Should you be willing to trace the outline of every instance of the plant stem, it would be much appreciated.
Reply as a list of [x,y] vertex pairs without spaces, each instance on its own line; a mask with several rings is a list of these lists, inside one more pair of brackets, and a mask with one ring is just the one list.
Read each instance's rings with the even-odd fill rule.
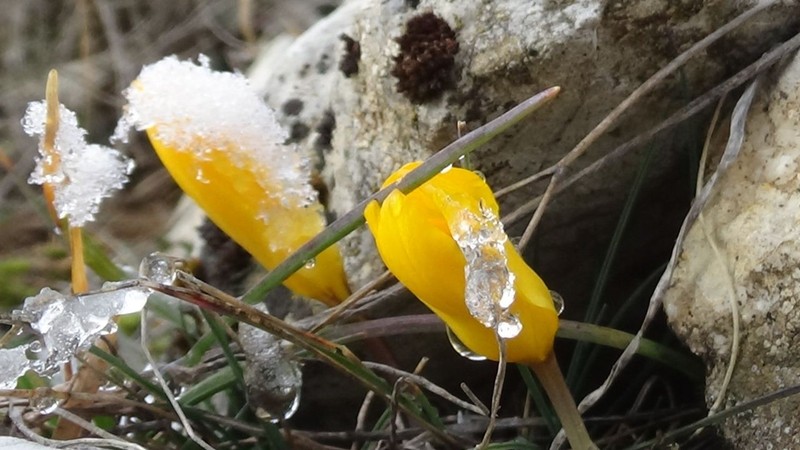
[[589,450],[598,449],[589,436],[576,405],[553,353],[551,353],[543,362],[530,365],[549,397],[573,450]]

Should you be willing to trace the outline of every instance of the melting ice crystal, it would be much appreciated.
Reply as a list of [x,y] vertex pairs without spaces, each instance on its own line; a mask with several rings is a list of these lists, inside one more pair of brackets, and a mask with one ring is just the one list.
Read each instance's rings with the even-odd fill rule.
[[48,288],[42,289],[38,295],[26,299],[21,309],[13,311],[11,315],[12,320],[29,324],[32,330],[38,334],[40,340],[10,349],[0,349],[0,388],[14,387],[17,378],[27,370],[32,369],[43,375],[52,375],[65,362],[77,352],[88,348],[94,340],[103,335],[116,331],[113,316],[141,311],[151,292],[147,289],[124,283],[107,283],[101,291],[70,297]]
[[[478,214],[462,207],[449,219],[448,225],[466,260],[465,273],[466,286],[465,291],[465,300],[471,315],[487,327],[496,329],[500,337],[509,339],[517,336],[522,328],[521,322],[508,310],[515,298],[514,275],[509,269],[505,249],[508,238],[499,219],[492,210],[481,203]],[[458,203],[452,200],[454,207]]]

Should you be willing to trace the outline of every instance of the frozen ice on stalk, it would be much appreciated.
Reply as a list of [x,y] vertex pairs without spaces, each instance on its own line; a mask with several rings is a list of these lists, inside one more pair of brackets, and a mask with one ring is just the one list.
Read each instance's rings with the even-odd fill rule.
[[[317,194],[310,184],[310,162],[291,147],[284,145],[288,135],[277,121],[273,110],[267,106],[243,74],[211,70],[207,57],[201,56],[198,63],[180,60],[174,56],[169,56],[151,65],[145,66],[137,78],[124,93],[128,102],[122,118],[118,124],[112,140],[126,141],[129,129],[133,127],[139,130],[153,129],[158,140],[178,152],[192,152],[197,160],[208,161],[216,157],[216,152],[226,152],[233,164],[255,173],[265,194],[274,197],[268,202],[280,207],[300,207],[309,205],[317,200]],[[199,166],[194,168],[197,181],[209,182]],[[260,212],[266,221],[270,213],[267,203]]]
[[[44,375],[48,375],[57,370],[60,364],[66,361],[77,352],[88,348],[97,337],[116,331],[113,316],[141,311],[150,295],[150,290],[129,284],[107,283],[102,290],[72,297],[68,297],[49,288],[43,288],[38,295],[26,299],[21,310],[12,311],[12,319],[29,324],[32,330],[39,334],[40,341],[36,341],[23,350],[23,354],[28,354],[26,369],[30,368]],[[3,368],[1,383],[9,382],[7,375],[12,376],[19,376],[20,372],[14,369],[15,375]],[[18,357],[17,353],[8,353],[7,358]],[[0,354],[1,359],[7,354]],[[16,349],[4,350],[9,352]]]
[[28,347],[27,345],[17,347],[8,349],[0,349],[0,389],[10,389],[15,387],[18,377],[22,376],[30,366],[30,362],[26,355]]
[[30,102],[22,122],[25,133],[33,136],[40,136],[37,164],[29,179],[32,184],[52,184],[55,193],[54,206],[60,218],[66,218],[71,226],[82,226],[93,219],[103,198],[110,197],[113,192],[122,188],[134,167],[133,162],[114,149],[94,144],[88,144],[85,139],[86,131],[79,127],[75,113],[59,104],[59,125],[55,140],[55,151],[59,160],[56,171],[48,174],[45,168],[53,157],[43,147],[46,116],[46,105],[44,101]]
[[458,213],[449,219],[448,225],[453,236],[466,259],[465,272],[465,301],[471,314],[486,327],[495,329],[500,337],[506,339],[516,337],[522,329],[521,322],[508,311],[515,298],[515,277],[508,267],[505,245],[508,238],[498,217],[490,209],[480,205],[479,214],[463,208],[458,208]]

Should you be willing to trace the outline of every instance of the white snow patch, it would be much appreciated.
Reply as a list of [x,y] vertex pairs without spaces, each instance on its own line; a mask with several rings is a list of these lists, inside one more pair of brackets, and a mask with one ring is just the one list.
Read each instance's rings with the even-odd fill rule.
[[29,179],[32,184],[51,184],[54,188],[54,206],[60,218],[66,218],[71,226],[80,227],[93,220],[103,198],[110,197],[114,191],[121,189],[128,180],[128,176],[134,168],[134,162],[112,148],[87,143],[85,139],[86,131],[79,127],[75,113],[59,104],[59,126],[56,134],[54,151],[57,155],[58,163],[54,165],[55,170],[50,174],[46,169],[54,158],[43,148],[47,104],[43,101],[29,103],[22,124],[26,133],[32,136],[40,136],[37,164]]
[[[251,172],[261,181],[266,195],[273,196],[283,207],[301,207],[310,205],[317,200],[316,192],[310,185],[310,163],[290,146],[284,145],[288,135],[276,120],[274,111],[267,106],[242,74],[210,70],[207,58],[200,56],[199,63],[181,61],[173,55],[144,68],[131,86],[124,93],[129,102],[111,140],[126,141],[129,128],[141,130],[154,128],[158,140],[175,151],[192,152],[198,161],[206,161],[222,152],[235,165]],[[200,182],[205,179],[199,169],[195,176]],[[276,192],[275,185],[281,188]]]

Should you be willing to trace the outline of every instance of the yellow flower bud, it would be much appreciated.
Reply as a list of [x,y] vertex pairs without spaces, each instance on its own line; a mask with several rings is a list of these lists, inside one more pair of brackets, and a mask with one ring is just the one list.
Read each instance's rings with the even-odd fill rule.
[[[264,267],[272,269],[325,228],[323,209],[310,183],[309,163],[291,147],[283,145],[287,135],[276,122],[274,115],[240,74],[211,71],[203,60],[200,65],[168,57],[144,69],[126,93],[129,104],[115,136],[122,140],[128,127],[133,126],[144,130],[162,162],[181,189],[199,205],[216,225],[251,254]],[[332,245],[283,283],[294,292],[333,305],[347,298],[349,292],[338,247]]]
[[[437,175],[407,195],[395,189],[382,204],[371,202],[365,210],[366,223],[374,236],[380,254],[387,267],[406,287],[440,317],[465,346],[475,353],[498,361],[499,350],[494,330],[485,326],[472,316],[465,302],[465,257],[449,229],[459,210],[454,205],[478,215],[482,209],[488,209],[497,215],[499,208],[491,190],[482,178],[470,170],[452,168]],[[506,240],[504,245],[509,270],[514,276],[515,299],[508,310],[522,323],[522,330],[517,336],[506,340],[506,355],[509,362],[534,364],[543,362],[551,353],[558,324],[558,317],[549,291],[541,279],[524,261],[510,241]],[[386,179],[384,187],[394,183],[421,163],[415,162],[406,165]]]

